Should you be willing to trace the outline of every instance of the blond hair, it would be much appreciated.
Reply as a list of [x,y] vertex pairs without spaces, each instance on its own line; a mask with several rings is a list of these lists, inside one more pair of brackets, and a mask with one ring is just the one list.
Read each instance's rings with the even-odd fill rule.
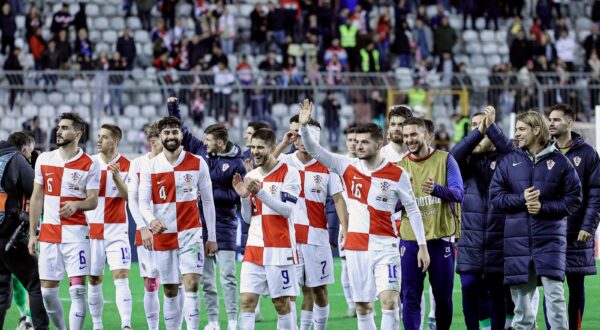
[[521,122],[533,128],[537,127],[539,128],[539,132],[537,136],[537,141],[540,145],[545,146],[550,139],[549,125],[545,118],[537,111],[529,110],[529,111],[522,113],[517,116],[516,120]]
[[150,124],[145,128],[145,133],[148,140],[154,137],[159,137],[160,135],[160,131],[158,127],[158,123],[156,122],[154,122]]

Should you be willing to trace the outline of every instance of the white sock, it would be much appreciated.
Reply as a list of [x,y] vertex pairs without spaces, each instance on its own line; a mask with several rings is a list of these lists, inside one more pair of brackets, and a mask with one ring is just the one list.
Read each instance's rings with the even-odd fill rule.
[[121,328],[127,327],[131,327],[132,301],[132,297],[131,292],[129,287],[129,283],[128,279],[115,279],[114,282],[116,289],[116,304],[121,320]]
[[382,310],[381,328],[382,330],[393,329],[399,329],[399,308],[392,310]]
[[103,304],[104,302],[103,297],[102,284],[96,285],[88,284],[88,304],[93,324],[93,329],[103,329],[103,322],[102,318],[103,310]]
[[166,329],[180,329],[181,327],[179,323],[181,313],[178,304],[178,297],[173,297],[171,298],[164,296],[163,303],[163,313],[165,324]]
[[422,329],[422,328],[425,323],[426,304],[425,295],[424,297],[425,291],[423,291],[420,306],[421,325],[420,329]]
[[434,297],[432,291],[431,286],[429,289],[429,297],[430,307],[429,318],[434,319],[435,319],[436,305]]
[[86,290],[85,286],[81,285],[72,285],[69,289],[71,300],[71,306],[69,316],[69,321],[70,329],[83,329],[83,326],[85,319],[87,309],[85,295],[86,297]]
[[59,288],[46,288],[42,287],[41,291],[43,299],[43,303],[47,314],[53,325],[59,330],[64,330],[66,329],[63,312],[63,307],[59,297],[58,292]]
[[290,313],[293,320],[293,326],[292,330],[297,329],[298,329],[297,322],[297,315],[296,302],[290,300]]
[[199,301],[197,292],[185,292],[185,298],[184,302],[183,311],[185,318],[187,329],[190,330],[198,329],[200,317],[199,314]]
[[327,328],[327,324],[328,318],[330,311],[330,305],[324,306],[326,307],[321,307],[315,304],[314,306],[313,304],[313,312],[314,330],[324,330]]
[[255,320],[256,312],[244,312],[240,313],[240,329],[243,330],[253,330],[255,327]]
[[540,299],[539,292],[539,288],[536,288],[532,296],[531,305],[533,306],[531,306],[533,314],[534,315],[537,317],[539,308],[539,297]]
[[314,312],[310,311],[301,310],[300,326],[300,330],[310,330],[310,328],[313,322],[313,313]]
[[145,291],[144,298],[144,309],[146,316],[149,330],[158,330],[159,324],[160,305],[158,295],[158,290],[153,292]]
[[289,313],[285,315],[278,315],[277,328],[279,330],[293,330],[297,327],[296,326],[293,313]]
[[179,328],[177,329],[181,329],[183,322],[183,310],[185,297],[185,293],[183,284],[180,284],[177,298],[178,312],[179,310],[178,319],[178,324]]
[[373,312],[368,314],[364,315],[357,314],[358,330],[376,330],[375,322],[374,320],[374,316]]
[[260,315],[261,311],[260,313],[260,298],[259,296],[258,300],[255,310],[255,315]]
[[350,286],[349,281],[347,268],[346,264],[346,260],[342,259],[342,266],[341,281],[345,298],[349,309],[355,309],[355,304],[352,298]]

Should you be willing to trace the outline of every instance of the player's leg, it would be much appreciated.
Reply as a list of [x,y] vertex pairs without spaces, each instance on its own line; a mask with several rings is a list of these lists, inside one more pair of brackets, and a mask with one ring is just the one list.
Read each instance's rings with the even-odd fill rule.
[[163,286],[164,297],[163,298],[163,314],[166,330],[179,329],[180,325],[179,322],[182,306],[180,306],[178,300],[179,288],[181,281],[181,275],[178,262],[177,254],[177,250],[167,250],[163,251],[154,251],[154,252],[159,273],[160,282]]
[[31,316],[29,308],[28,308],[26,296],[27,296],[27,291],[18,279],[12,274],[12,287],[13,299],[18,309],[21,320],[20,319],[20,324],[31,323]]
[[240,298],[240,308],[241,310],[239,324],[240,322],[240,330],[250,330],[254,329],[255,325],[255,310],[258,304],[259,295],[253,293],[249,293],[241,293]]
[[159,325],[160,305],[158,295],[159,287],[158,274],[158,270],[154,261],[154,252],[146,249],[142,246],[138,246],[137,249],[140,274],[144,281],[144,309],[149,330],[158,330]]
[[106,261],[105,241],[98,239],[90,239],[90,274],[88,282],[88,304],[93,324],[93,329],[103,329],[103,307],[104,303],[102,285],[104,268]]
[[59,284],[64,275],[64,267],[63,256],[59,247],[60,243],[53,243],[39,242],[39,253],[38,264],[41,286],[41,290],[44,307],[50,320],[57,330],[66,330],[63,307],[59,297]]
[[226,307],[226,311],[228,320],[228,330],[234,330],[237,328],[238,306],[238,288],[236,274],[236,251],[231,251],[221,250],[216,252],[219,265],[221,286],[223,289],[223,295]]
[[381,329],[400,329],[400,324],[398,298],[400,290],[399,254],[396,248],[388,251],[379,251],[371,253],[371,257],[374,261],[375,267],[375,279],[376,287],[382,310]]
[[[306,279],[306,266],[304,256],[304,250],[305,244],[298,244],[297,249],[299,263],[295,266],[296,268],[297,282],[303,293],[302,303],[301,307],[300,328],[302,330],[309,329],[312,324],[312,308],[313,300],[312,291],[305,285]],[[291,312],[295,322],[297,321],[296,302],[296,297],[291,297],[290,302]]]
[[482,285],[481,274],[473,273],[461,273],[460,277],[462,288],[462,301],[465,324],[468,330],[475,330],[479,329],[479,318],[481,302],[479,300],[480,293],[483,288]]
[[583,317],[585,302],[585,287],[584,282],[585,276],[578,274],[567,274],[567,282],[569,290],[569,301],[568,305],[569,325],[569,330],[580,330]]
[[186,325],[188,330],[193,330],[198,329],[200,318],[200,301],[198,293],[200,283],[202,278],[204,263],[204,247],[202,243],[198,243],[188,247],[181,248],[178,256],[179,260],[179,266],[181,274],[183,274],[183,280],[185,295],[183,306],[183,314],[185,318]]
[[69,323],[70,329],[82,329],[85,319],[87,310],[86,297],[86,289],[85,285],[86,277],[90,271],[90,246],[89,242],[81,242],[79,243],[61,243],[61,249],[64,257],[67,274],[70,280],[70,285],[69,292],[71,300],[71,305],[69,315]]
[[0,263],[0,327],[4,327],[5,319],[7,313],[10,307],[13,294],[13,284],[11,280],[11,273],[9,269],[5,267],[4,263]]
[[453,308],[452,295],[454,279],[454,244],[440,239],[427,242],[431,261],[430,266],[428,271],[430,284],[436,304],[436,328],[441,330],[450,329],[452,322],[452,316]]
[[403,308],[402,320],[405,330],[419,330],[421,326],[421,310],[420,303],[422,298],[425,275],[418,266],[417,253],[418,255],[418,245],[416,241],[406,241],[402,240],[400,252],[401,270],[402,302]]
[[242,265],[240,275],[240,306],[241,310],[239,322],[240,328],[242,330],[250,330],[254,329],[256,316],[255,312],[258,305],[260,295],[267,294],[268,292],[267,281],[265,267],[248,262],[242,262]]
[[548,323],[551,326],[547,327],[555,330],[562,329],[566,330],[568,327],[567,312],[564,291],[564,287],[562,282],[545,276],[541,276],[541,280],[543,287],[543,292],[546,303]]
[[367,251],[350,251],[346,251],[346,256],[350,286],[353,299],[355,303],[357,315],[358,330],[369,330],[376,329],[374,318],[373,307],[372,303],[376,298],[376,289],[374,269],[374,265]]
[[305,261],[306,280],[305,284],[312,289],[312,295],[314,303],[312,307],[313,321],[315,330],[326,329],[330,309],[328,295],[327,285],[334,283],[333,259],[330,247],[326,246],[305,245],[305,255],[307,249],[309,254],[314,257]]
[[[428,329],[431,330],[435,330],[437,329],[436,320],[436,302],[434,297],[433,294],[431,286],[428,289],[429,302],[430,308],[427,323],[428,321]],[[425,309],[426,308],[422,308],[422,312],[424,313]]]
[[202,288],[205,300],[206,312],[208,319],[208,323],[204,330],[219,330],[219,325],[218,321],[219,315],[219,299],[217,290],[216,275],[216,256],[209,256],[205,259],[202,282],[204,283]]
[[490,307],[491,330],[502,330],[505,328],[506,318],[505,289],[503,282],[503,274],[487,274],[485,282],[489,293]]
[[341,282],[344,295],[348,308],[344,316],[348,318],[352,317],[356,317],[356,309],[355,304],[352,298],[349,281],[348,277],[347,262],[345,256],[341,258],[341,264],[342,268],[341,273]]
[[536,316],[533,312],[532,307],[532,303],[534,292],[537,291],[537,280],[534,267],[532,265],[529,270],[529,278],[527,283],[519,285],[515,285],[510,287],[511,296],[515,306],[514,311],[513,327],[516,329],[535,329],[535,320]]
[[106,247],[106,252],[108,264],[111,271],[116,291],[115,294],[115,299],[117,308],[121,321],[121,329],[131,329],[132,297],[128,279],[131,262],[131,249],[129,241],[115,241],[110,243],[110,245]]
[[[313,290],[305,285],[304,284],[301,288],[303,294],[301,310],[300,325],[300,330],[309,330],[313,323],[313,306],[314,302],[313,297]],[[295,300],[290,303],[295,304]]]
[[292,297],[298,296],[299,292],[299,285],[297,281],[296,266],[294,265],[289,265],[285,266],[265,266],[265,270],[266,274],[268,291],[278,315],[277,329],[292,330],[296,329],[296,318],[292,312],[290,302]]

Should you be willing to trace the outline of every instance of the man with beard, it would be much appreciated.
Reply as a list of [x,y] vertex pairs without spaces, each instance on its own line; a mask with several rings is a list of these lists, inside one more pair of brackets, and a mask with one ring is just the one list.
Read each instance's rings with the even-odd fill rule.
[[506,154],[513,150],[512,141],[505,137],[495,123],[495,109],[489,105],[484,112],[478,112],[471,117],[472,132],[463,139],[452,149],[451,154],[459,164],[465,188],[465,197],[462,205],[461,238],[458,242],[457,272],[461,277],[463,311],[466,325],[469,330],[484,328],[504,329],[506,317],[503,280],[503,250],[504,214],[491,209],[488,190],[496,166]]
[[[340,242],[344,242],[347,231],[347,210],[343,195],[343,189],[341,180],[337,174],[332,173],[307,152],[299,136],[299,116],[295,115],[290,120],[290,129],[288,133],[292,134],[290,141],[284,138],[283,144],[293,143],[296,151],[290,154],[274,155],[278,156],[278,160],[297,169],[300,173],[302,187],[298,201],[299,211],[295,219],[296,239],[300,264],[297,268],[298,280],[303,292],[303,299],[300,326],[300,330],[309,330],[314,323],[314,330],[322,330],[326,329],[330,306],[328,297],[327,284],[334,284],[333,259],[329,239],[329,233],[326,212],[327,197],[331,195],[340,224]],[[308,124],[311,133],[315,139],[319,140],[321,127],[317,121],[311,120]],[[292,303],[292,311],[295,317],[294,303]]]
[[406,147],[403,143],[402,134],[402,123],[408,118],[414,117],[411,110],[407,105],[398,105],[391,108],[388,115],[388,132],[390,139],[389,143],[381,149],[381,156],[389,162],[396,163],[402,159],[406,151]]
[[313,139],[308,126],[313,109],[311,101],[305,100],[301,107],[299,119],[301,140],[309,154],[333,172],[341,175],[348,190],[348,199],[349,223],[345,246],[352,296],[357,308],[358,329],[376,329],[373,312],[373,302],[378,296],[382,307],[381,329],[399,329],[399,314],[398,297],[400,288],[398,275],[398,239],[395,223],[400,214],[393,211],[399,202],[404,206],[410,220],[406,220],[414,230],[419,246],[415,264],[425,272],[429,264],[429,260],[421,216],[413,194],[409,175],[406,171],[383,159],[380,153],[383,142],[383,133],[377,124],[366,124],[357,128],[356,135],[358,160],[328,152]]
[[[70,329],[82,329],[86,313],[85,290],[85,278],[89,273],[90,245],[88,237],[89,229],[84,212],[95,209],[98,203],[99,182],[100,176],[98,165],[91,156],[85,154],[78,144],[84,133],[84,121],[77,113],[63,113],[59,118],[56,142],[60,149],[43,153],[38,157],[35,168],[34,188],[30,202],[29,253],[37,256],[36,248],[39,239],[39,269],[44,303],[49,318],[57,329],[66,329],[62,304],[59,295],[59,285],[66,271],[70,284],[69,292],[71,303],[69,318]],[[36,235],[42,211],[45,219],[41,225],[39,238]]]
[[248,123],[248,126],[245,132],[244,139],[247,149],[243,152],[244,158],[252,161],[253,159],[250,147],[250,141],[254,133],[255,132],[260,129],[265,129],[269,128],[269,126],[266,122],[260,121],[252,121]]
[[[427,244],[432,260],[428,271],[429,279],[436,304],[436,325],[438,329],[449,329],[452,322],[452,294],[454,275],[454,241],[459,233],[459,205],[463,199],[463,184],[458,166],[453,157],[446,152],[429,148],[430,140],[424,120],[414,117],[406,120],[403,125],[403,140],[410,153],[397,164],[412,174],[412,185],[416,187],[415,194],[423,219]],[[422,296],[425,273],[415,267],[417,256],[417,244],[421,244],[410,226],[401,225],[401,251],[403,322],[406,329],[415,330],[421,328],[421,309],[419,304]],[[402,218],[403,223],[409,220],[404,212]]]
[[567,315],[565,303],[563,283],[565,275],[567,242],[567,216],[575,214],[581,206],[582,194],[581,186],[577,173],[567,158],[559,151],[551,140],[548,125],[539,112],[529,111],[517,115],[516,132],[515,136],[519,148],[506,155],[496,168],[490,187],[490,200],[494,209],[505,214],[504,240],[504,284],[510,286],[512,298],[515,305],[515,317],[512,324],[515,329],[534,329],[536,317],[533,313],[531,303],[532,297],[539,282],[543,285],[548,321],[552,329],[567,329]]
[[127,187],[128,187],[128,206],[131,213],[132,217],[136,224],[136,235],[135,243],[137,250],[140,275],[144,280],[144,286],[145,288],[143,301],[146,320],[150,330],[158,330],[159,326],[159,322],[160,304],[158,296],[158,287],[159,279],[158,266],[156,262],[155,252],[153,250],[153,236],[149,229],[149,225],[144,219],[140,212],[139,199],[140,172],[147,167],[151,160],[160,154],[163,150],[163,146],[160,140],[160,133],[157,123],[153,123],[145,129],[147,140],[151,148],[150,152],[133,160],[130,165]]
[[[166,329],[178,329],[181,312],[185,318],[187,329],[198,329],[199,319],[199,307],[198,288],[203,272],[204,255],[214,255],[217,250],[215,227],[215,211],[209,169],[205,161],[183,150],[181,124],[176,117],[165,117],[159,121],[160,138],[163,145],[163,152],[152,159],[146,168],[141,169],[139,190],[140,210],[145,221],[149,224],[154,237],[153,247],[159,272],[160,281],[164,289],[163,312]],[[203,249],[202,224],[197,199],[201,199],[203,214],[208,233],[207,241]],[[179,286],[183,279],[185,294],[183,306],[178,302]]]
[[594,237],[600,218],[598,214],[600,207],[600,160],[597,153],[592,146],[585,142],[582,136],[572,131],[575,118],[575,113],[569,105],[559,104],[552,107],[549,117],[549,131],[556,141],[557,147],[573,164],[582,185],[583,199],[581,207],[573,214],[567,218],[567,237],[566,276],[569,292],[568,312],[569,316],[569,330],[575,330],[581,328],[585,303],[585,295],[584,276],[596,274],[596,264],[594,258]]
[[111,124],[103,124],[99,130],[97,144],[98,154],[93,157],[99,168],[100,174],[100,189],[98,199],[98,208],[85,212],[90,228],[90,274],[88,290],[88,303],[94,329],[103,329],[102,316],[104,301],[103,297],[102,284],[105,263],[109,264],[116,290],[115,301],[121,320],[121,329],[131,329],[132,300],[128,277],[131,260],[131,249],[129,240],[126,203],[128,198],[126,183],[129,170],[130,162],[127,158],[118,153],[118,147],[122,138],[122,131],[118,126]]
[[295,266],[298,262],[293,221],[296,211],[296,205],[301,189],[300,175],[296,169],[278,161],[272,154],[275,147],[275,135],[270,129],[259,129],[251,136],[250,146],[256,168],[248,173],[244,179],[239,174],[235,174],[232,183],[237,193],[242,199],[242,216],[245,222],[250,223],[248,239],[241,270],[240,279],[241,306],[240,329],[255,329],[255,309],[260,295],[270,295],[278,316],[277,329],[292,330],[296,327],[294,316],[291,312],[290,298],[299,295],[299,290]]

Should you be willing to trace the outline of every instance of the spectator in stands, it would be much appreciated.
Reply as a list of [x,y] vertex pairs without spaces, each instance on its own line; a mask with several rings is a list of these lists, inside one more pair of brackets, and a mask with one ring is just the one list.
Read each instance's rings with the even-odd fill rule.
[[415,27],[412,33],[412,39],[415,44],[415,58],[417,62],[421,62],[421,60],[429,58],[433,50],[433,34],[430,28],[425,23],[423,19],[417,18],[415,22]]
[[332,60],[335,55],[338,59],[341,65],[346,69],[348,68],[348,55],[345,49],[340,46],[340,42],[339,38],[333,38],[330,47],[327,48],[324,54],[324,61],[325,67]]
[[494,21],[494,30],[498,32],[498,17],[500,13],[500,6],[501,0],[488,0],[483,2],[485,18],[486,18],[486,23],[485,27],[486,29],[490,29],[490,21]]
[[191,39],[187,46],[188,48],[188,54],[189,58],[190,66],[193,67],[198,64],[199,59],[204,56],[205,53],[202,47],[200,39],[198,34],[194,34]]
[[285,41],[285,22],[286,14],[285,10],[281,8],[277,8],[273,2],[269,0],[268,5],[267,26],[271,41],[278,45],[282,45]]
[[63,3],[62,7],[58,12],[54,14],[51,25],[50,30],[52,34],[57,34],[61,30],[67,30],[73,24],[74,18],[69,11],[69,4]]
[[345,50],[348,56],[348,66],[350,71],[357,71],[360,61],[360,59],[357,47],[358,28],[354,25],[348,21],[343,24],[339,26],[340,42],[341,47]]
[[87,60],[91,60],[93,57],[94,50],[92,42],[89,40],[87,31],[84,29],[78,30],[78,35],[77,39],[74,43],[73,51],[76,57],[76,61],[81,65]]
[[575,59],[575,52],[577,48],[574,38],[570,36],[568,31],[564,30],[561,30],[560,37],[556,42],[557,56],[560,60],[566,64],[568,71],[573,71],[573,63]]
[[10,3],[6,2],[1,5],[0,21],[1,41],[1,46],[0,53],[6,56],[7,52],[11,52],[15,46],[15,35],[17,31],[17,28],[15,16],[12,11]]
[[34,32],[30,37],[28,41],[29,45],[29,49],[32,54],[34,61],[34,70],[42,70],[42,56],[45,50],[46,44],[42,36],[42,31],[40,27],[37,27]]
[[21,49],[17,47],[14,47],[6,59],[4,63],[3,69],[6,71],[16,71],[5,75],[6,76],[10,86],[11,86],[9,100],[9,107],[11,111],[12,111],[18,95],[21,93],[24,81],[23,78],[23,74],[19,71],[23,71],[23,67],[20,62],[19,57],[21,53]]
[[470,124],[470,120],[468,116],[465,116],[460,113],[456,113],[451,116],[451,118],[455,123],[453,141],[454,145],[458,143],[465,137],[470,133],[471,129]]
[[439,54],[446,52],[453,53],[453,48],[457,41],[457,35],[455,31],[449,24],[448,17],[444,16],[441,21],[440,26],[434,30],[434,48],[436,53]]
[[277,60],[277,58],[275,52],[271,51],[270,51],[267,56],[267,57],[264,61],[259,64],[259,69],[262,71],[273,72],[280,71],[282,67],[280,63]]
[[218,23],[218,30],[221,46],[225,55],[229,55],[233,54],[234,50],[234,43],[237,36],[237,27],[235,21],[235,16],[229,12],[228,8],[225,6],[223,13],[219,18]]
[[215,76],[214,81],[215,85],[214,92],[215,100],[214,107],[216,120],[219,121],[222,114],[225,122],[229,122],[229,114],[231,107],[231,95],[233,91],[231,87],[235,82],[235,76],[230,71],[227,65],[227,63],[222,61],[217,66],[212,69]]
[[176,19],[176,21],[175,26],[172,28],[171,33],[171,41],[174,45],[175,44],[179,43],[186,35],[186,31],[185,22],[183,18],[180,17]]
[[551,0],[538,0],[536,6],[536,14],[539,19],[540,19],[541,23],[542,29],[545,30],[549,29],[551,27],[552,15]]
[[215,44],[213,48],[213,50],[211,58],[208,64],[208,68],[211,69],[219,65],[219,63],[224,63],[225,67],[229,67],[228,57],[225,55],[222,49],[219,45]]
[[26,38],[28,41],[33,33],[34,35],[35,28],[39,27],[43,27],[44,21],[40,14],[39,10],[35,3],[31,3],[28,12],[26,16],[25,26],[26,32]]
[[391,48],[391,52],[396,55],[398,60],[397,62],[400,67],[408,68],[411,64],[411,58],[412,46],[414,45],[414,41],[412,39],[412,34],[408,25],[407,21],[403,21],[398,24],[395,30],[395,36],[394,41]]
[[341,74],[343,71],[343,66],[335,54],[329,62],[326,67],[327,76],[326,77],[326,82],[328,86],[335,86],[342,83],[342,78]]
[[[42,70],[58,70],[61,64],[60,59],[60,54],[56,47],[56,43],[54,40],[50,40],[42,55],[41,60]],[[44,74],[44,79],[47,86],[50,85],[54,86],[58,78],[56,74]]]
[[46,142],[47,135],[45,130],[41,128],[40,120],[38,116],[37,115],[32,118],[32,125],[31,130],[33,134],[36,146],[36,150],[45,150]]
[[591,18],[592,20],[595,24],[599,24],[600,22],[600,0],[595,0],[592,6],[592,14]]
[[409,107],[413,109],[424,107],[425,103],[427,92],[424,87],[424,84],[421,83],[419,79],[415,79],[412,87],[407,91],[408,103]]
[[542,35],[539,43],[535,45],[533,54],[537,57],[541,56],[545,56],[546,60],[551,63],[555,61],[557,57],[557,53],[556,48],[553,44],[549,42],[549,35],[546,33],[542,34]]
[[340,121],[339,114],[341,107],[336,97],[332,92],[328,92],[327,96],[322,105],[324,113],[325,120],[324,124],[327,130],[328,134],[328,143],[330,148],[332,152],[337,152],[339,143],[340,131]]
[[122,35],[118,38],[117,42],[116,47],[117,52],[120,53],[122,57],[126,59],[128,65],[126,69],[128,70],[132,70],[137,55],[137,51],[135,42],[131,36],[130,37],[130,32],[128,28],[125,28],[122,33]]
[[54,40],[56,45],[56,49],[59,55],[59,68],[66,69],[68,68],[68,64],[70,60],[72,53],[72,49],[68,39],[67,31],[63,29],[55,36]]
[[366,47],[361,49],[360,52],[361,64],[361,68],[363,72],[377,72],[381,71],[381,66],[379,50],[375,49],[375,45],[373,41],[369,41]]
[[586,57],[586,59],[589,59],[591,54],[592,50],[596,50],[596,54],[600,52],[600,37],[598,31],[598,25],[594,24],[593,24],[591,28],[591,33],[585,39],[583,43],[583,47],[585,51]]
[[172,44],[171,35],[165,24],[165,20],[159,19],[156,23],[156,27],[152,30],[150,38],[156,48],[157,45],[157,41],[159,38],[162,42],[162,46],[169,51],[172,49]]
[[470,15],[471,21],[471,29],[473,30],[477,30],[476,24],[477,12],[478,10],[477,5],[474,0],[462,0],[460,2],[463,18],[463,30],[467,30],[467,20]]
[[[598,52],[594,49],[593,49],[588,60],[586,62],[585,67],[585,71],[591,74],[591,78],[589,82],[590,85],[596,85],[600,84],[600,60],[598,56]],[[599,96],[599,92],[597,88],[590,88],[590,104],[595,105],[599,104],[600,101]]]
[[406,20],[408,15],[411,13],[411,3],[408,2],[410,1],[404,0],[397,0],[399,1],[394,1],[394,5],[393,6],[394,12],[395,22],[400,22]]
[[269,115],[270,111],[269,101],[267,96],[261,88],[254,88],[250,96],[250,113],[252,121],[272,121]]
[[382,55],[382,62],[385,64],[382,66],[387,66],[386,60],[389,46],[390,37],[390,33],[392,25],[391,21],[388,7],[384,7],[381,16],[380,16],[376,27],[377,39],[377,48]]
[[434,148],[439,150],[446,151],[450,151],[449,146],[451,142],[451,140],[444,123],[440,123],[438,127],[438,129],[435,133],[434,138]]
[[543,27],[540,18],[535,18],[534,21],[533,25],[531,27],[529,32],[534,36],[537,43],[539,43],[543,34]]
[[171,30],[175,25],[175,21],[176,7],[178,0],[163,0],[159,1],[159,6],[161,14],[162,17],[167,27],[168,26]]
[[436,30],[437,29],[441,26],[442,22],[443,19],[448,17],[447,13],[443,5],[439,3],[436,6],[436,13],[431,19],[430,24],[432,28],[432,29]]
[[525,33],[521,29],[516,35],[516,37],[511,44],[509,53],[510,61],[513,67],[518,70],[526,64],[527,60],[531,59],[533,54],[532,46],[530,42],[525,39]]
[[147,31],[151,31],[152,27],[151,11],[155,3],[155,0],[136,0],[136,5],[139,18],[143,29]]
[[509,30],[507,36],[507,43],[509,46],[513,44],[513,42],[517,37],[520,31],[521,32],[525,32],[522,21],[522,17],[519,15],[516,16],[514,16],[512,24],[509,28]]
[[427,14],[427,10],[425,5],[421,3],[422,4],[419,4],[417,8],[416,19],[421,19],[424,23],[426,25],[431,27],[431,23],[429,18]]
[[79,5],[79,11],[75,14],[73,24],[75,31],[78,31],[82,29],[89,31],[88,28],[87,22],[86,7],[86,3],[84,2],[80,2]]
[[457,71],[457,66],[451,53],[447,52],[443,52],[440,59],[437,70],[441,75],[441,79],[442,83],[446,86],[450,86],[452,83],[453,74]]
[[111,73],[109,76],[109,113],[112,117],[114,115],[113,106],[116,101],[119,108],[119,114],[122,116],[124,113],[123,90],[121,89],[124,80],[124,76],[123,74],[127,68],[128,64],[126,58],[121,56],[121,55],[118,51],[114,52],[109,64],[109,70],[116,73]]
[[267,42],[266,35],[267,37],[267,29],[268,25],[267,14],[263,8],[263,3],[257,3],[254,10],[250,14],[251,25],[250,36],[252,51],[254,55],[259,54],[263,54],[266,52]]

